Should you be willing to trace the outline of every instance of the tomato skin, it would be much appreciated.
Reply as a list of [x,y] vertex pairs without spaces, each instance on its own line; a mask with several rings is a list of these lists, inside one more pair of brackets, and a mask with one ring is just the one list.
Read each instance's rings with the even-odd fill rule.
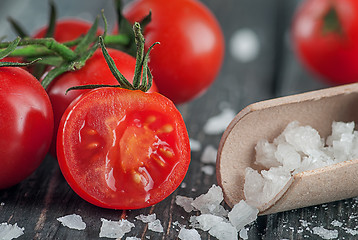
[[[298,57],[307,69],[318,76],[323,79],[328,83],[336,85],[350,83],[358,81],[358,70],[357,66],[358,62],[358,2],[353,0],[305,0],[298,9],[294,17],[291,31],[294,48]],[[332,7],[334,7],[341,25],[342,32],[337,31],[323,32],[324,17]]]
[[171,101],[158,93],[146,93],[118,88],[103,88],[90,91],[74,101],[67,109],[61,121],[57,138],[57,153],[59,165],[65,178],[73,190],[81,197],[87,201],[99,207],[115,209],[134,209],[147,207],[157,203],[171,194],[181,183],[187,171],[190,161],[190,148],[188,136],[184,122],[179,112]]
[[[65,19],[60,19],[56,21],[56,25],[55,29],[54,36],[53,36],[55,40],[61,43],[63,42],[75,40],[77,38],[83,35],[87,34],[92,25],[92,23],[80,19],[72,18],[63,18]],[[34,38],[43,38],[45,35],[47,30],[47,26],[44,26],[36,31],[33,35]],[[103,33],[103,29],[98,29],[97,31],[97,35],[99,35]]]
[[[118,82],[111,72],[103,56],[102,52],[99,48],[82,68],[76,71],[71,72],[67,72],[54,79],[47,90],[53,107],[54,115],[54,124],[55,122],[53,142],[50,151],[53,156],[56,156],[56,136],[59,123],[64,112],[71,102],[80,95],[91,90],[75,90],[71,91],[66,94],[67,89],[71,87],[94,84],[99,84],[118,85]],[[119,71],[125,76],[128,81],[132,82],[135,68],[135,58],[121,51],[108,48],[107,50],[113,59]],[[153,92],[157,91],[156,85],[154,84],[148,92]]]
[[221,67],[224,54],[224,38],[220,27],[214,16],[205,5],[195,0],[141,0],[132,2],[124,8],[124,16],[131,22],[139,21],[151,11],[152,13],[152,19],[145,29],[144,36],[146,40],[146,49],[155,42],[161,42],[151,53],[149,65],[158,88],[159,92],[171,99],[176,104],[185,103],[204,93],[215,79]]
[[23,69],[15,67],[0,67],[0,130],[1,134],[0,143],[0,160],[1,164],[0,173],[0,189],[7,188],[16,184],[28,177],[41,163],[45,157],[48,151],[51,142],[53,130],[53,116],[51,104],[46,92],[38,81],[29,73]]

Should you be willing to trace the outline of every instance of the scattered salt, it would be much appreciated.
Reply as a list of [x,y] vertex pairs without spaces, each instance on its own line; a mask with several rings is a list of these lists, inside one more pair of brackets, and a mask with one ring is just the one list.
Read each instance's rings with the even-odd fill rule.
[[240,238],[244,239],[244,240],[248,239],[248,231],[244,228],[240,230],[239,234]]
[[181,196],[177,195],[176,198],[176,204],[182,207],[186,212],[190,212],[194,210],[194,207],[192,206],[193,198],[185,197],[186,196]]
[[73,214],[69,215],[58,218],[56,219],[64,226],[73,229],[79,230],[83,230],[87,227],[86,226],[85,222],[83,222],[82,217],[76,214]]
[[342,227],[343,223],[337,220],[333,220],[331,223],[331,225],[335,226],[336,227]]
[[215,164],[216,162],[217,150],[214,146],[210,145],[209,145],[205,147],[201,156],[201,162],[208,164]]
[[187,184],[184,182],[182,182],[180,186],[182,188],[186,188]]
[[141,238],[133,237],[126,237],[126,240],[141,240]]
[[0,206],[4,206],[5,204],[6,203],[2,202],[1,201]]
[[223,193],[221,187],[214,185],[208,190],[207,194],[203,194],[198,197],[192,202],[192,206],[197,210],[198,210],[203,214],[208,214],[206,213],[213,214],[219,216],[227,216],[227,212],[222,205],[219,204],[223,201]]
[[140,220],[145,223],[148,223],[148,229],[155,232],[163,232],[163,228],[159,219],[156,219],[156,214],[154,213],[146,216],[142,214],[138,216],[136,216],[136,219]]
[[229,212],[228,216],[229,220],[231,223],[238,231],[242,229],[248,224],[256,220],[259,212],[259,210],[249,205],[243,200],[242,199],[239,203],[235,204],[231,211]]
[[120,221],[115,221],[107,220],[103,218],[101,218],[102,224],[99,235],[99,237],[116,238],[122,238],[125,234],[130,232],[133,227],[135,227],[135,225],[127,220],[126,219],[118,220]]
[[259,53],[260,45],[258,38],[255,32],[250,29],[244,28],[236,31],[230,40],[230,51],[233,57],[239,61],[244,63],[249,62],[255,59]]
[[178,238],[182,240],[200,240],[201,238],[197,230],[193,229],[180,228],[182,229],[179,232]]
[[191,138],[189,139],[190,143],[191,151],[200,151],[201,149],[201,143],[197,140],[191,139]]
[[313,230],[313,233],[319,236],[323,239],[334,239],[338,238],[338,231],[336,230],[332,230],[326,229],[323,227],[315,227],[311,230]]
[[16,222],[14,225],[6,223],[1,223],[0,226],[0,239],[3,240],[11,240],[19,237],[24,234],[24,230],[26,229],[18,227]]
[[201,167],[201,171],[205,173],[206,175],[210,175],[210,176],[214,174],[215,172],[215,167],[210,165],[206,165]]
[[203,129],[205,134],[213,135],[220,134],[225,131],[225,130],[236,114],[232,109],[228,108],[224,108],[220,114],[209,118],[205,124]]

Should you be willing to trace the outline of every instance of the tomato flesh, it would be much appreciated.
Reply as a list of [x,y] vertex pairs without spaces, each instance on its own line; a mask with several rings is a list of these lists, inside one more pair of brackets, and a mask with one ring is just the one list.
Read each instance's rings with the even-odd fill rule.
[[107,208],[122,209],[131,209],[147,207],[161,201],[177,188],[185,176],[190,160],[190,150],[189,141],[185,126],[180,114],[168,99],[157,93],[146,93],[115,88],[105,88],[92,91],[82,97],[66,110],[59,129],[57,147],[59,164],[64,175],[70,185],[81,197],[95,205]]

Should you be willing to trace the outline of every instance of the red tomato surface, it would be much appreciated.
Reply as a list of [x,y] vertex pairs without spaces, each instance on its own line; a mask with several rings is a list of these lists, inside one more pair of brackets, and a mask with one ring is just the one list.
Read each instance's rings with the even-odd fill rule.
[[171,101],[158,93],[145,93],[139,90],[134,91],[118,88],[101,88],[88,92],[72,103],[65,113],[60,124],[57,142],[57,152],[59,165],[65,178],[74,191],[85,200],[100,207],[116,209],[132,209],[143,208],[154,204],[164,199],[176,189],[182,181],[187,171],[190,161],[190,149],[188,136],[184,122],[179,112]]
[[[77,38],[83,35],[87,34],[93,23],[85,21],[80,19],[72,18],[63,18],[65,19],[61,19],[57,20],[54,35],[54,39],[59,42],[63,42],[75,40]],[[44,26],[35,32],[33,36],[35,38],[43,38],[45,35],[47,30],[47,26]],[[104,32],[100,29],[97,30],[97,35],[103,34],[101,33]]]
[[154,49],[151,53],[149,65],[152,71],[153,76],[160,93],[165,95],[177,104],[189,101],[206,91],[215,79],[221,67],[224,53],[224,38],[220,27],[216,19],[206,6],[195,0],[140,0],[132,2],[124,8],[124,14],[127,19],[132,22],[139,21],[151,11],[152,13],[152,20],[145,28],[144,36],[146,40],[146,46],[147,48],[155,42],[162,43]]
[[53,130],[53,116],[51,104],[46,92],[38,81],[29,73],[23,69],[15,67],[0,67],[0,131],[1,135],[0,140],[0,190],[15,185],[30,175],[38,167],[45,157],[51,142]]
[[[307,69],[316,74],[330,83],[337,84],[344,84],[358,81],[358,1],[354,0],[305,0],[298,9],[295,15],[292,27],[292,37],[295,50],[299,58]],[[329,24],[325,19],[333,13],[336,14],[335,22],[339,28],[327,29],[326,26],[334,26]]]
[[[73,100],[85,92],[90,90],[77,90],[69,91],[66,95],[66,90],[71,87],[84,85],[97,84],[101,84],[118,85],[118,82],[111,72],[100,49],[98,49],[82,68],[76,71],[65,73],[54,79],[47,90],[53,107],[54,115],[54,124],[55,122],[53,142],[51,146],[51,154],[56,157],[56,137],[58,126],[62,116],[66,109]],[[113,59],[119,71],[125,76],[128,81],[132,82],[135,69],[135,58],[121,51],[107,48],[107,50]],[[158,91],[154,83],[149,92],[153,92]]]

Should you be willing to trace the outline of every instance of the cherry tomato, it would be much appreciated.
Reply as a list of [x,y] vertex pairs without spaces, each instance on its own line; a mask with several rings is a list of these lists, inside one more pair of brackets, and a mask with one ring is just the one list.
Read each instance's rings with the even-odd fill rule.
[[158,93],[147,93],[111,87],[92,90],[73,102],[65,112],[60,124],[57,142],[57,152],[59,165],[65,178],[74,191],[85,200],[100,207],[116,209],[132,209],[143,208],[154,204],[164,199],[176,189],[182,181],[187,171],[190,160],[190,149],[188,136],[184,122],[179,112],[171,101]]
[[[92,23],[83,20],[72,18],[63,18],[65,19],[61,19],[57,20],[55,28],[54,37],[55,40],[62,43],[63,42],[75,40],[77,38],[83,35],[87,34],[92,25]],[[33,36],[35,38],[43,38],[45,35],[47,30],[47,26],[44,26],[35,32]],[[104,32],[100,29],[97,30],[97,35],[103,34],[101,33]]]
[[[56,137],[58,126],[62,116],[66,109],[73,100],[85,92],[90,90],[76,90],[70,91],[66,94],[67,89],[71,87],[85,85],[97,84],[118,85],[118,82],[111,72],[106,62],[100,49],[98,49],[82,68],[76,71],[65,73],[54,79],[54,80],[47,89],[53,107],[54,115],[54,124],[55,122],[53,142],[50,151],[53,156],[56,156]],[[119,70],[129,81],[133,80],[133,77],[135,69],[135,58],[121,51],[113,49],[107,49]],[[153,82],[153,85],[149,91],[150,92],[154,92],[158,90]]]
[[40,164],[46,155],[51,142],[53,130],[53,116],[51,104],[48,96],[38,80],[25,70],[17,67],[0,67],[0,130],[1,134],[0,141],[0,189],[2,189],[15,185],[30,175]]
[[145,28],[144,34],[147,48],[155,42],[161,43],[151,54],[149,65],[152,71],[155,82],[160,92],[172,100],[176,104],[187,102],[205,92],[215,79],[221,67],[224,53],[224,38],[220,27],[216,19],[206,6],[195,0],[140,0],[132,2],[124,8],[124,14],[127,19],[132,22],[139,21],[151,11],[152,13],[152,20]]
[[309,0],[303,2],[296,12],[292,27],[292,37],[295,50],[299,58],[307,69],[328,82],[332,84],[344,84],[358,81],[358,2],[354,0]]

